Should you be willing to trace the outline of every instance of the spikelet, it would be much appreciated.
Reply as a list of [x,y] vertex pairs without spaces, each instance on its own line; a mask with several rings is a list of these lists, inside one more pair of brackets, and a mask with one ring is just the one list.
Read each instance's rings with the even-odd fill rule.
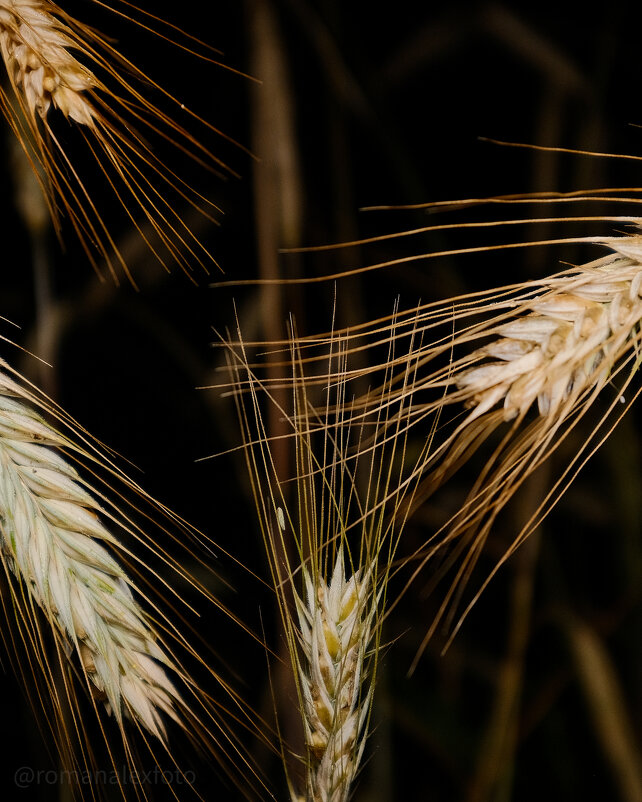
[[306,589],[306,600],[295,597],[299,620],[301,645],[305,659],[299,666],[300,684],[303,691],[305,714],[303,718],[309,755],[308,789],[306,799],[310,802],[346,802],[361,760],[366,740],[364,736],[373,690],[372,675],[367,669],[376,610],[373,606],[368,576],[361,578],[359,570],[346,581],[343,554],[340,548],[329,583],[320,577],[315,584],[306,568],[303,573]]
[[54,449],[66,444],[64,439],[19,399],[8,396],[18,389],[11,379],[3,374],[0,379],[0,529],[2,560],[5,568],[19,579],[54,630],[76,653],[95,697],[102,700],[122,726],[124,716],[134,719],[156,737],[165,738],[164,714],[176,719],[175,705],[181,699],[162,666],[172,667],[172,662],[159,645],[154,631],[132,593],[131,582],[106,547],[119,545],[100,519],[101,508],[81,485],[76,471]]
[[[154,143],[155,136],[211,171],[228,171],[224,164],[210,153],[178,121],[151,102],[144,94],[150,88],[174,105],[182,118],[199,119],[181,103],[160,89],[94,29],[76,20],[51,0],[0,0],[0,47],[14,97],[0,89],[0,105],[39,177],[59,237],[61,233],[61,217],[67,215],[89,259],[100,274],[105,264],[117,282],[121,271],[133,282],[128,266],[103,218],[103,204],[108,197],[122,208],[127,223],[133,225],[156,257],[167,269],[173,261],[189,272],[199,263],[206,271],[214,261],[178,209],[194,209],[212,221],[217,210],[173,172]],[[86,166],[78,155],[82,151],[97,164],[96,179],[104,180],[98,199],[92,196],[92,179],[85,184]],[[55,118],[66,119],[83,142],[67,142]]]

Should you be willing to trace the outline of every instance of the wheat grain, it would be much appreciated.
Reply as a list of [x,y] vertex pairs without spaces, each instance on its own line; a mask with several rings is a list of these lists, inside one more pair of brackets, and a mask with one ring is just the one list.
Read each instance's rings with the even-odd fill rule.
[[166,737],[162,713],[176,719],[175,705],[181,699],[162,667],[172,667],[172,662],[158,644],[156,636],[134,596],[127,576],[103,544],[117,546],[117,541],[100,520],[101,508],[80,483],[76,471],[53,448],[66,444],[65,440],[19,399],[7,397],[17,386],[5,376],[0,378],[0,525],[2,559],[5,567],[23,582],[34,601],[54,629],[76,652],[95,696],[103,700],[122,728],[123,715],[133,718],[158,738]]

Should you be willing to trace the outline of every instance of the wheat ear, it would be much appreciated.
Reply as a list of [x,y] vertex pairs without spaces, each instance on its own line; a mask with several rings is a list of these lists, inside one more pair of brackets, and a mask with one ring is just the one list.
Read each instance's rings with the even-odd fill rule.
[[[197,262],[206,270],[215,262],[178,208],[191,208],[213,221],[217,208],[179,177],[158,154],[154,138],[166,142],[211,171],[232,172],[173,117],[146,98],[137,84],[153,88],[170,103],[181,110],[181,119],[189,118],[215,130],[140,71],[93,28],[74,19],[52,0],[0,0],[0,47],[16,103],[0,88],[0,106],[36,171],[59,236],[62,215],[66,213],[86,253],[98,272],[103,261],[117,280],[121,269],[134,282],[125,260],[103,218],[101,208],[108,197],[121,207],[127,224],[134,227],[163,266],[175,262],[189,272]],[[92,182],[86,184],[86,171],[76,167],[77,147],[70,147],[56,132],[55,124],[50,120],[55,109],[75,125],[88,156],[97,163],[96,180],[104,179],[99,203],[92,195]],[[131,21],[149,32],[148,20]],[[135,216],[138,210],[147,225],[146,231]]]
[[[525,285],[516,297],[506,289],[497,291],[498,301],[483,306],[484,321],[470,327],[455,339],[455,348],[481,340],[485,343],[442,370],[423,378],[426,386],[445,386],[449,391],[444,400],[448,403],[464,403],[470,411],[434,455],[442,454],[441,464],[432,463],[415,501],[425,498],[499,427],[508,424],[509,429],[492,452],[463,506],[426,546],[421,564],[446,542],[460,540],[451,555],[463,555],[457,574],[429,631],[430,637],[446,610],[470,576],[496,518],[527,477],[552,456],[610,382],[614,386],[592,427],[530,517],[525,521],[483,586],[544,518],[603,437],[603,427],[609,431],[640,391],[627,400],[627,389],[639,365],[640,327],[642,320],[642,238],[630,236],[613,243],[615,253],[553,277]],[[475,315],[472,304],[462,314]]]
[[522,308],[518,317],[493,328],[496,338],[471,354],[471,361],[480,360],[482,364],[453,374],[452,380],[466,404],[472,407],[471,420],[498,404],[502,404],[504,420],[510,420],[523,415],[536,403],[540,415],[554,419],[560,415],[565,404],[602,387],[627,351],[636,347],[638,326],[642,320],[642,238],[631,238],[631,242],[620,245],[620,253],[608,256],[554,281],[549,289],[528,303],[527,312]]
[[127,576],[103,544],[118,546],[117,541],[100,520],[101,508],[80,483],[76,471],[53,449],[68,444],[64,439],[20,399],[8,397],[18,392],[12,380],[0,373],[0,534],[4,567],[19,579],[54,630],[77,654],[94,695],[103,701],[122,727],[123,716],[130,716],[158,738],[165,739],[162,713],[176,719],[175,704],[181,700],[162,667],[173,665],[156,641],[156,636],[134,596]]
[[300,625],[300,642],[305,660],[299,664],[300,682],[304,699],[304,726],[309,755],[306,802],[346,802],[358,769],[365,746],[366,725],[373,692],[372,673],[367,670],[376,613],[368,573],[362,578],[359,571],[346,580],[342,548],[340,548],[329,583],[319,576],[315,581],[304,568],[306,598],[295,597]]
[[[303,351],[292,325],[289,345],[294,371],[288,378],[263,376],[260,366],[250,366],[240,331],[237,343],[228,343],[233,390],[237,403],[249,473],[294,678],[305,737],[305,793],[302,779],[291,777],[287,756],[304,751],[301,747],[282,748],[291,798],[300,802],[346,802],[353,787],[366,744],[385,614],[388,583],[405,520],[402,501],[411,499],[416,487],[404,459],[407,442],[407,411],[410,407],[411,387],[397,404],[382,408],[353,426],[351,405],[346,400],[352,390],[344,338],[332,338],[321,346],[321,358],[336,381],[324,389],[326,406],[322,412],[315,408],[312,395],[318,377],[308,372],[311,349]],[[286,435],[271,437],[265,426],[264,401],[283,418],[287,426]],[[293,447],[294,474],[279,475],[277,457],[285,441]],[[291,409],[280,403],[279,390],[286,385],[293,403]],[[389,420],[392,436],[380,436]],[[260,349],[270,350],[274,343],[255,344]],[[291,705],[291,695],[282,704]]]
[[74,39],[69,28],[50,13],[49,7],[40,0],[0,0],[0,46],[12,83],[24,96],[29,113],[33,117],[37,114],[44,117],[52,105],[74,121],[91,128],[95,126],[96,111],[87,98],[87,91],[100,85],[90,70],[83,66],[72,53],[81,46]]

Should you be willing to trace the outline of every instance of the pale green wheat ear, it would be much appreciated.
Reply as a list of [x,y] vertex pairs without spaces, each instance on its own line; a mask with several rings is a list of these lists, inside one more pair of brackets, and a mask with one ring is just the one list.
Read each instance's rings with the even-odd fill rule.
[[[134,226],[162,265],[177,263],[189,273],[197,263],[205,269],[215,262],[178,209],[196,209],[212,221],[216,208],[172,171],[153,144],[155,139],[168,144],[209,170],[232,172],[177,121],[178,117],[200,122],[211,131],[216,131],[150,79],[110,44],[107,37],[70,16],[52,0],[0,0],[0,48],[16,103],[0,88],[0,106],[37,172],[59,235],[62,216],[67,215],[87,254],[97,270],[107,267],[116,280],[122,271],[133,282],[126,263],[103,218],[103,195],[121,207],[127,224]],[[87,154],[96,162],[96,177],[105,179],[100,199],[92,194],[93,179],[85,182],[86,169],[76,164],[76,146],[59,136],[55,117],[64,118],[76,129]],[[126,2],[124,11],[115,10],[114,19],[128,18],[149,32],[151,24],[160,25],[163,21],[140,9],[137,20],[130,17],[136,9]],[[169,103],[172,112],[166,113],[146,97],[150,89]],[[212,50],[189,36],[183,49]],[[178,36],[178,30],[171,26],[170,35]]]
[[[27,386],[4,362],[0,362],[0,558],[5,576],[3,641],[38,718],[44,716],[55,748],[69,773],[69,786],[86,771],[94,771],[94,744],[86,736],[93,726],[83,718],[89,700],[115,775],[123,769],[115,763],[117,750],[107,718],[115,719],[125,760],[131,772],[137,772],[137,754],[142,745],[156,762],[163,755],[175,765],[183,797],[196,790],[173,756],[167,728],[169,724],[211,762],[217,762],[246,795],[255,794],[260,781],[246,745],[248,732],[260,739],[262,725],[227,682],[216,673],[213,651],[196,635],[196,613],[182,596],[187,586],[204,600],[210,613],[216,607],[228,614],[210,591],[181,565],[179,558],[160,547],[119,508],[128,490],[149,522],[158,512],[166,520],[158,524],[172,539],[181,556],[198,558],[196,540],[204,538],[128,480],[82,430],[42,395]],[[82,480],[68,458],[76,458],[99,477],[102,473],[122,489],[97,491]],[[72,440],[47,422],[40,412],[53,416],[76,437]],[[136,554],[119,539],[124,536],[145,550],[146,558]],[[231,720],[242,721],[246,737],[241,740]],[[195,668],[207,685],[203,687],[191,677]],[[123,797],[130,794],[124,779]],[[104,789],[91,788],[100,798]],[[87,792],[79,780],[79,794]],[[149,557],[158,568],[148,566]]]
[[78,657],[90,689],[122,726],[124,717],[133,718],[157,738],[166,737],[162,713],[175,718],[179,694],[163,669],[173,663],[157,642],[157,636],[132,593],[130,580],[105,546],[119,544],[100,519],[103,511],[91,494],[80,485],[77,471],[54,450],[66,443],[41,417],[21,400],[9,396],[15,388],[5,375],[0,377],[0,529],[4,569],[14,575],[51,626]]
[[[325,390],[326,406],[319,412],[315,405],[318,376],[306,371],[312,350],[301,348],[301,340],[292,333],[289,344],[292,368],[290,377],[274,377],[266,367],[250,365],[240,333],[237,343],[228,343],[231,372],[231,387],[236,399],[244,442],[244,450],[277,601],[304,733],[304,744],[283,744],[283,753],[290,798],[307,802],[346,802],[353,791],[366,746],[386,604],[386,593],[397,547],[405,523],[404,502],[410,502],[416,484],[406,465],[407,414],[412,393],[410,384],[402,400],[354,423],[349,399],[353,390],[344,340],[331,337],[329,346],[319,349],[333,382]],[[275,413],[283,420],[286,433],[271,435],[264,422]],[[275,700],[278,714],[293,701],[291,696]],[[290,469],[282,463],[284,443],[291,446]],[[263,343],[259,350],[269,349],[270,343]],[[282,400],[293,402],[287,410]],[[287,756],[298,755],[293,764]]]

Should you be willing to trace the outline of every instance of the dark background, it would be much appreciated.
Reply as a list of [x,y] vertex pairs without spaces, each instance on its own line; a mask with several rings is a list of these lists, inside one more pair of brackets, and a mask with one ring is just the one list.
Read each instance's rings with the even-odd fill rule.
[[[447,231],[324,253],[273,256],[275,248],[328,244],[427,225],[480,219],[478,210],[362,212],[360,208],[540,191],[642,186],[638,163],[499,147],[479,137],[614,153],[642,155],[642,70],[639,57],[639,4],[507,3],[392,4],[377,11],[372,3],[297,0],[200,3],[154,3],[153,12],[223,51],[222,64],[262,80],[261,85],[164,43],[84,1],[63,7],[117,39],[125,54],[189,107],[256,155],[257,160],[195,122],[194,133],[240,177],[213,178],[180,154],[167,152],[168,164],[224,210],[218,228],[196,218],[199,234],[225,273],[186,277],[177,267],[168,275],[140,245],[128,245],[129,265],[141,289],[98,279],[69,230],[63,230],[64,252],[50,230],[43,238],[44,267],[34,268],[35,244],[12,201],[17,176],[5,159],[2,228],[6,251],[0,276],[1,314],[21,327],[0,332],[53,364],[49,369],[7,344],[2,355],[50,394],[90,432],[136,466],[128,469],[147,490],[263,577],[266,567],[241,455],[195,460],[239,445],[233,406],[218,390],[195,389],[221,381],[222,354],[209,345],[234,324],[234,303],[247,338],[280,337],[288,310],[294,310],[300,332],[329,329],[334,283],[289,288],[272,296],[257,287],[209,287],[211,281],[322,275],[411,255],[527,238],[613,233],[619,226],[609,223],[523,225],[502,233]],[[397,639],[383,657],[371,740],[355,800],[493,801],[542,799],[639,799],[642,702],[639,415],[633,411],[587,467],[533,540],[498,574],[444,657],[437,637],[411,678],[406,674],[443,590],[427,595],[422,578],[414,584],[388,625],[387,640]],[[555,272],[562,261],[580,262],[602,255],[597,249],[557,247],[417,261],[338,282],[338,320],[343,326],[387,314],[399,295],[402,307]],[[205,608],[197,630],[216,652],[216,668],[238,683],[247,702],[269,718],[272,712],[265,660],[258,648],[222,616]],[[51,765],[34,730],[33,717],[9,672],[5,697],[14,746],[5,756],[7,799],[63,799],[65,790],[41,785],[21,792],[12,785],[14,766]],[[271,594],[220,553],[216,566],[226,582],[201,576],[251,628],[277,640]],[[485,455],[453,481],[407,527],[409,552],[457,508]],[[522,502],[518,499],[498,525],[480,566],[480,576],[490,571],[512,537]],[[285,798],[279,761],[248,738],[248,747],[261,764],[277,797]],[[96,190],[117,242],[130,242],[127,223],[98,182]],[[239,794],[217,775],[205,783],[205,799],[235,799]],[[638,756],[637,767],[618,761],[612,747],[620,736]],[[92,185],[92,162],[79,152],[83,180]],[[579,448],[586,432],[576,431],[566,449]],[[573,209],[576,214],[601,214],[596,204]],[[175,107],[152,89],[151,94],[172,113]],[[205,776],[207,759],[189,758]],[[188,751],[176,733],[178,755]]]

